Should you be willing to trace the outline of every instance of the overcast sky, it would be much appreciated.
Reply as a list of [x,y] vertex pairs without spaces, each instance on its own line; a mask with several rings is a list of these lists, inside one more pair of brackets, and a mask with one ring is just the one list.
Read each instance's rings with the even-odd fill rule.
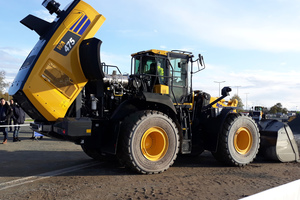
[[[250,1],[242,0],[160,0],[129,0],[125,1],[121,0],[85,0],[101,14],[105,16],[106,20],[95,36],[103,41],[101,48],[101,60],[107,64],[116,65],[124,72],[130,72],[130,54],[139,51],[153,49],[171,50],[176,49],[191,51],[197,56],[199,52],[205,57],[206,69],[195,75],[193,84],[195,90],[202,90],[216,97],[219,93],[219,86],[218,82],[225,81],[221,86],[233,86],[231,96],[237,93],[248,108],[255,105],[270,107],[279,102],[290,110],[299,110],[300,88],[299,56],[300,50],[300,0],[254,0]],[[50,15],[46,9],[41,5],[43,1],[39,0],[22,1],[18,0],[0,0],[1,11],[0,16],[0,70],[6,71],[6,81],[12,82],[17,72],[28,54],[38,40],[38,35],[18,22],[28,15],[32,14],[50,21],[55,17]],[[58,0],[63,9],[71,0]]]

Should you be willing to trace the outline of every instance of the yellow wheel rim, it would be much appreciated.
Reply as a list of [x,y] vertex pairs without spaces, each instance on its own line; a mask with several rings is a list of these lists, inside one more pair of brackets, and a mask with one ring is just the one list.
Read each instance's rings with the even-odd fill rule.
[[147,130],[144,134],[141,141],[141,149],[144,156],[149,160],[153,161],[157,161],[164,157],[168,149],[169,144],[168,141],[168,137],[166,133],[162,128],[156,127],[152,127]]
[[243,127],[240,127],[236,132],[234,138],[234,146],[237,152],[241,154],[247,154],[250,150],[252,147],[253,138],[251,133],[247,128]]

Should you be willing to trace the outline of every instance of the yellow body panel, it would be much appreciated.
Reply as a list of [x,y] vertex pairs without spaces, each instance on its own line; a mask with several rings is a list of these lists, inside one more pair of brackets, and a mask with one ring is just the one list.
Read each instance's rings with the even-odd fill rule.
[[[79,58],[79,48],[82,40],[93,37],[105,20],[105,17],[101,15],[89,5],[81,0],[56,31],[39,57],[33,69],[24,86],[23,91],[30,101],[43,116],[49,121],[54,121],[65,116],[68,109],[87,82],[82,70]],[[84,23],[81,27],[79,21],[83,19],[87,19],[85,22],[89,20],[90,23],[83,32],[79,31],[83,29]],[[65,36],[70,33],[79,40],[76,42],[71,37],[69,41],[64,41]],[[60,50],[66,50],[65,55],[58,52]]]
[[154,85],[153,91],[154,93],[165,94],[169,94],[169,87],[166,85],[156,84],[158,85]]
[[[211,106],[215,108],[226,107],[237,107],[238,103],[238,99],[237,101],[236,99],[228,101],[226,105],[226,101],[223,99],[213,105]],[[217,99],[217,97],[211,97],[210,102],[211,103]]]
[[296,115],[294,116],[292,116],[288,118],[288,122],[289,122],[293,121],[296,117]]
[[236,99],[228,101],[227,106],[236,107],[238,106],[238,101],[239,100]]

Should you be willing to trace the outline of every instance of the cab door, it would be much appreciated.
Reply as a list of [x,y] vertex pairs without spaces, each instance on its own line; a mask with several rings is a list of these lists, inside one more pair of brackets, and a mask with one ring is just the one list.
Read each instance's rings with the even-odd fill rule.
[[178,102],[179,104],[184,97],[188,95],[189,86],[188,79],[188,56],[183,54],[171,53],[170,52],[168,57],[171,65],[170,70],[171,81],[170,86],[170,93],[172,97],[173,101]]

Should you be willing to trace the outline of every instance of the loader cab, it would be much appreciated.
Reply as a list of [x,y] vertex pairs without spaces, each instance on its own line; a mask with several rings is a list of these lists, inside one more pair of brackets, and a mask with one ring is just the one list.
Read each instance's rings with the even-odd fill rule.
[[179,52],[171,52],[159,50],[150,50],[148,51],[142,51],[132,55],[132,75],[136,77],[140,77],[146,83],[144,87],[144,91],[158,93],[166,95],[170,95],[174,102],[180,102],[182,98],[188,95],[191,91],[191,84],[189,76],[190,75],[191,63],[190,61],[192,56],[191,53]]

